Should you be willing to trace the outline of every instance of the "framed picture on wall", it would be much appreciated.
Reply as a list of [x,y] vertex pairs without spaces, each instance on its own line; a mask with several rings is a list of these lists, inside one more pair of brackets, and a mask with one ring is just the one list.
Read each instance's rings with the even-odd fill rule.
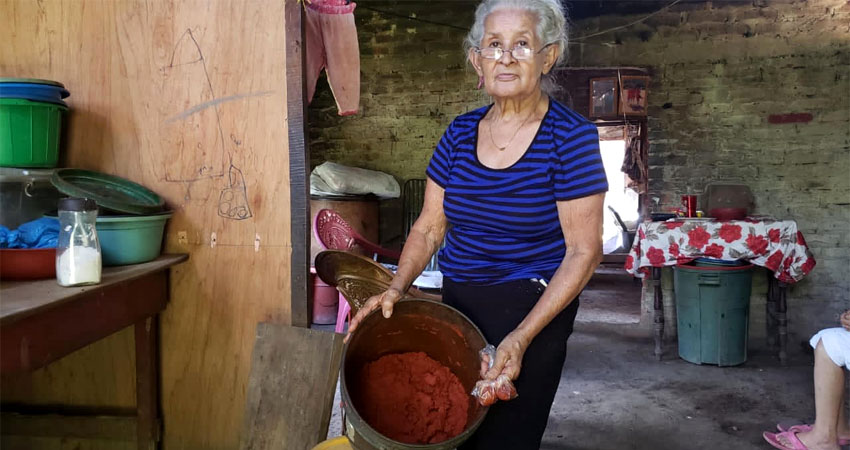
[[649,82],[649,76],[622,76],[621,79],[619,103],[619,113],[623,115],[644,116],[647,114],[647,89]]
[[614,77],[606,77],[602,78],[590,78],[589,115],[591,118],[612,117],[617,116],[618,98],[617,79]]

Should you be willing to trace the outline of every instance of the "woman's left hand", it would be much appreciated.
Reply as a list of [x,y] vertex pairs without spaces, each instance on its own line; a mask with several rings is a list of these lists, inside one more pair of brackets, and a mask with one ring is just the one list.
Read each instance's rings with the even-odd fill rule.
[[490,369],[485,372],[482,366],[482,378],[489,380],[494,380],[502,373],[512,380],[516,380],[519,375],[521,369],[523,356],[530,342],[521,332],[515,330],[504,338],[497,348],[494,364]]

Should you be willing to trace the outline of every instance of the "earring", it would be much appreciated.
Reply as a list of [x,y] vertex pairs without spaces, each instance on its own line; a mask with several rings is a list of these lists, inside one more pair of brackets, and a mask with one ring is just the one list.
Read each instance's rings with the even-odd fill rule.
[[479,76],[478,84],[477,85],[476,89],[481,89],[484,83],[484,78],[483,76]]

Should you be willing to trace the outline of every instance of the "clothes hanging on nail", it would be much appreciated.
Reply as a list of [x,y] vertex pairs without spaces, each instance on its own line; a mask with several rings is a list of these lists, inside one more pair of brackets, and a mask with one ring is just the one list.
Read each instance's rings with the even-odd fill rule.
[[328,80],[338,108],[338,114],[342,116],[356,114],[359,106],[360,88],[360,70],[359,47],[353,13],[357,3],[344,0],[314,0],[310,3],[306,3],[306,65],[307,99],[311,102],[316,89],[316,83],[322,70],[326,71]]
[[646,125],[636,124],[630,124],[626,126],[626,138],[625,142],[626,150],[624,159],[621,170],[626,176],[626,187],[633,189],[639,194],[645,193],[648,187],[647,142],[644,138],[640,129]]

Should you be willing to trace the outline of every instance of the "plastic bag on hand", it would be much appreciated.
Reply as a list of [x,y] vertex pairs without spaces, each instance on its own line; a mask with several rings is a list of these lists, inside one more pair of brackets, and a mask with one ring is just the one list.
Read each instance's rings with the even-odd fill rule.
[[[483,406],[489,406],[493,404],[498,400],[506,401],[516,398],[518,395],[512,382],[507,375],[501,374],[494,380],[481,380],[477,382],[471,394],[477,398],[479,403]],[[495,361],[496,350],[493,345],[487,345],[478,353],[483,363],[485,357],[487,357],[488,365],[488,370],[491,369]]]
[[494,382],[495,388],[495,393],[499,400],[506,401],[511,400],[517,397],[518,395],[514,386],[511,380],[507,375],[502,374],[498,376]]
[[479,351],[479,359],[483,362],[485,357],[487,357],[488,366],[488,370],[492,368],[494,364],[495,360],[496,353],[496,349],[493,345],[489,344]]
[[493,404],[497,401],[497,396],[495,390],[495,383],[490,380],[479,380],[476,384],[471,394],[476,397],[482,406],[489,406]]

